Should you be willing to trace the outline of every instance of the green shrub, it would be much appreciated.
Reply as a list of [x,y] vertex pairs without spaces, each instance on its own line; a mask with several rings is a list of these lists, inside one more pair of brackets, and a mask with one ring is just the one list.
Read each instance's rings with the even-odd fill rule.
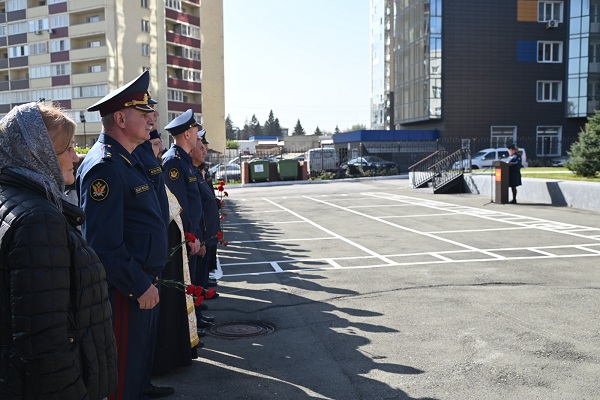
[[578,141],[572,144],[570,151],[567,152],[570,157],[570,161],[566,166],[569,170],[573,171],[576,175],[584,177],[595,177],[600,170],[600,113],[596,112],[590,119],[585,131],[580,132]]

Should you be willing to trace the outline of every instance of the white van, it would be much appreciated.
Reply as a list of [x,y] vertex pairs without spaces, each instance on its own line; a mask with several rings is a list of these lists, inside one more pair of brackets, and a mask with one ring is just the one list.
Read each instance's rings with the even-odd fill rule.
[[339,163],[337,152],[335,148],[315,148],[307,151],[305,155],[305,161],[307,164],[307,170],[308,174],[316,174],[325,171],[338,171]]
[[[493,162],[499,160],[503,161],[507,161],[510,156],[509,152],[507,148],[488,148],[480,151],[472,155],[471,165],[472,169],[479,169],[488,168],[492,166]],[[521,155],[523,168],[528,166],[526,154],[525,150],[519,147],[518,153]]]

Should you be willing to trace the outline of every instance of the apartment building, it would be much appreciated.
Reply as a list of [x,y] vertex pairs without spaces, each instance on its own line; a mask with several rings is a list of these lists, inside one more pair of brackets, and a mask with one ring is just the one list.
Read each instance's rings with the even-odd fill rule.
[[512,141],[525,148],[530,159],[545,159],[564,155],[587,122],[587,118],[600,108],[600,0],[371,0],[373,32],[383,32],[372,40],[373,58],[373,80],[380,80],[386,74],[381,60],[385,55],[385,46],[392,45],[389,62],[393,80],[372,86],[381,89],[373,92],[371,126],[380,129],[437,129],[440,133],[439,143],[451,151],[466,145],[474,151],[489,147],[501,147]]
[[[223,42],[223,0],[178,0],[0,0],[0,117],[8,112],[13,106],[27,102],[44,100],[57,102],[70,111],[79,124],[75,140],[79,146],[92,146],[101,130],[99,113],[85,111],[89,106],[111,91],[133,79],[146,69],[151,71],[150,93],[158,102],[156,108],[159,112],[159,131],[171,120],[190,108],[194,110],[197,120],[201,121],[213,148],[217,150],[225,147],[224,75]],[[163,141],[168,142],[171,137],[163,132]]]

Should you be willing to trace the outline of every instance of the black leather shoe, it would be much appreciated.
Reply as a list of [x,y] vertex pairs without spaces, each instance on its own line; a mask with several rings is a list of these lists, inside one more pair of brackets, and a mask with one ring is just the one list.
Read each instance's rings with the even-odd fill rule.
[[202,321],[211,323],[215,321],[215,317],[212,316],[202,315],[201,314],[200,318]]
[[201,308],[199,309],[203,311],[208,310],[208,306],[204,303],[202,303],[199,307]]
[[214,287],[218,286],[218,281],[215,279],[209,279],[207,283],[207,286],[210,287]]
[[197,326],[199,329],[203,329],[208,328],[212,326],[212,323],[204,321],[205,320],[200,319],[199,318],[197,322]]
[[207,335],[206,331],[202,329],[198,329],[197,333],[199,337],[205,337]]
[[176,390],[172,387],[162,387],[156,386],[152,384],[149,384],[149,385],[145,391],[144,390],[144,395],[151,398],[160,398],[169,396],[174,394]]

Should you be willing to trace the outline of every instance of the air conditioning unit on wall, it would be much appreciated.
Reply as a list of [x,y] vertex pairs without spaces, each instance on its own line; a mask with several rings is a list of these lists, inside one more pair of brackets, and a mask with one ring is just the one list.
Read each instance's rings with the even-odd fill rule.
[[548,29],[557,28],[559,24],[559,21],[557,20],[548,20],[546,23],[546,28]]

